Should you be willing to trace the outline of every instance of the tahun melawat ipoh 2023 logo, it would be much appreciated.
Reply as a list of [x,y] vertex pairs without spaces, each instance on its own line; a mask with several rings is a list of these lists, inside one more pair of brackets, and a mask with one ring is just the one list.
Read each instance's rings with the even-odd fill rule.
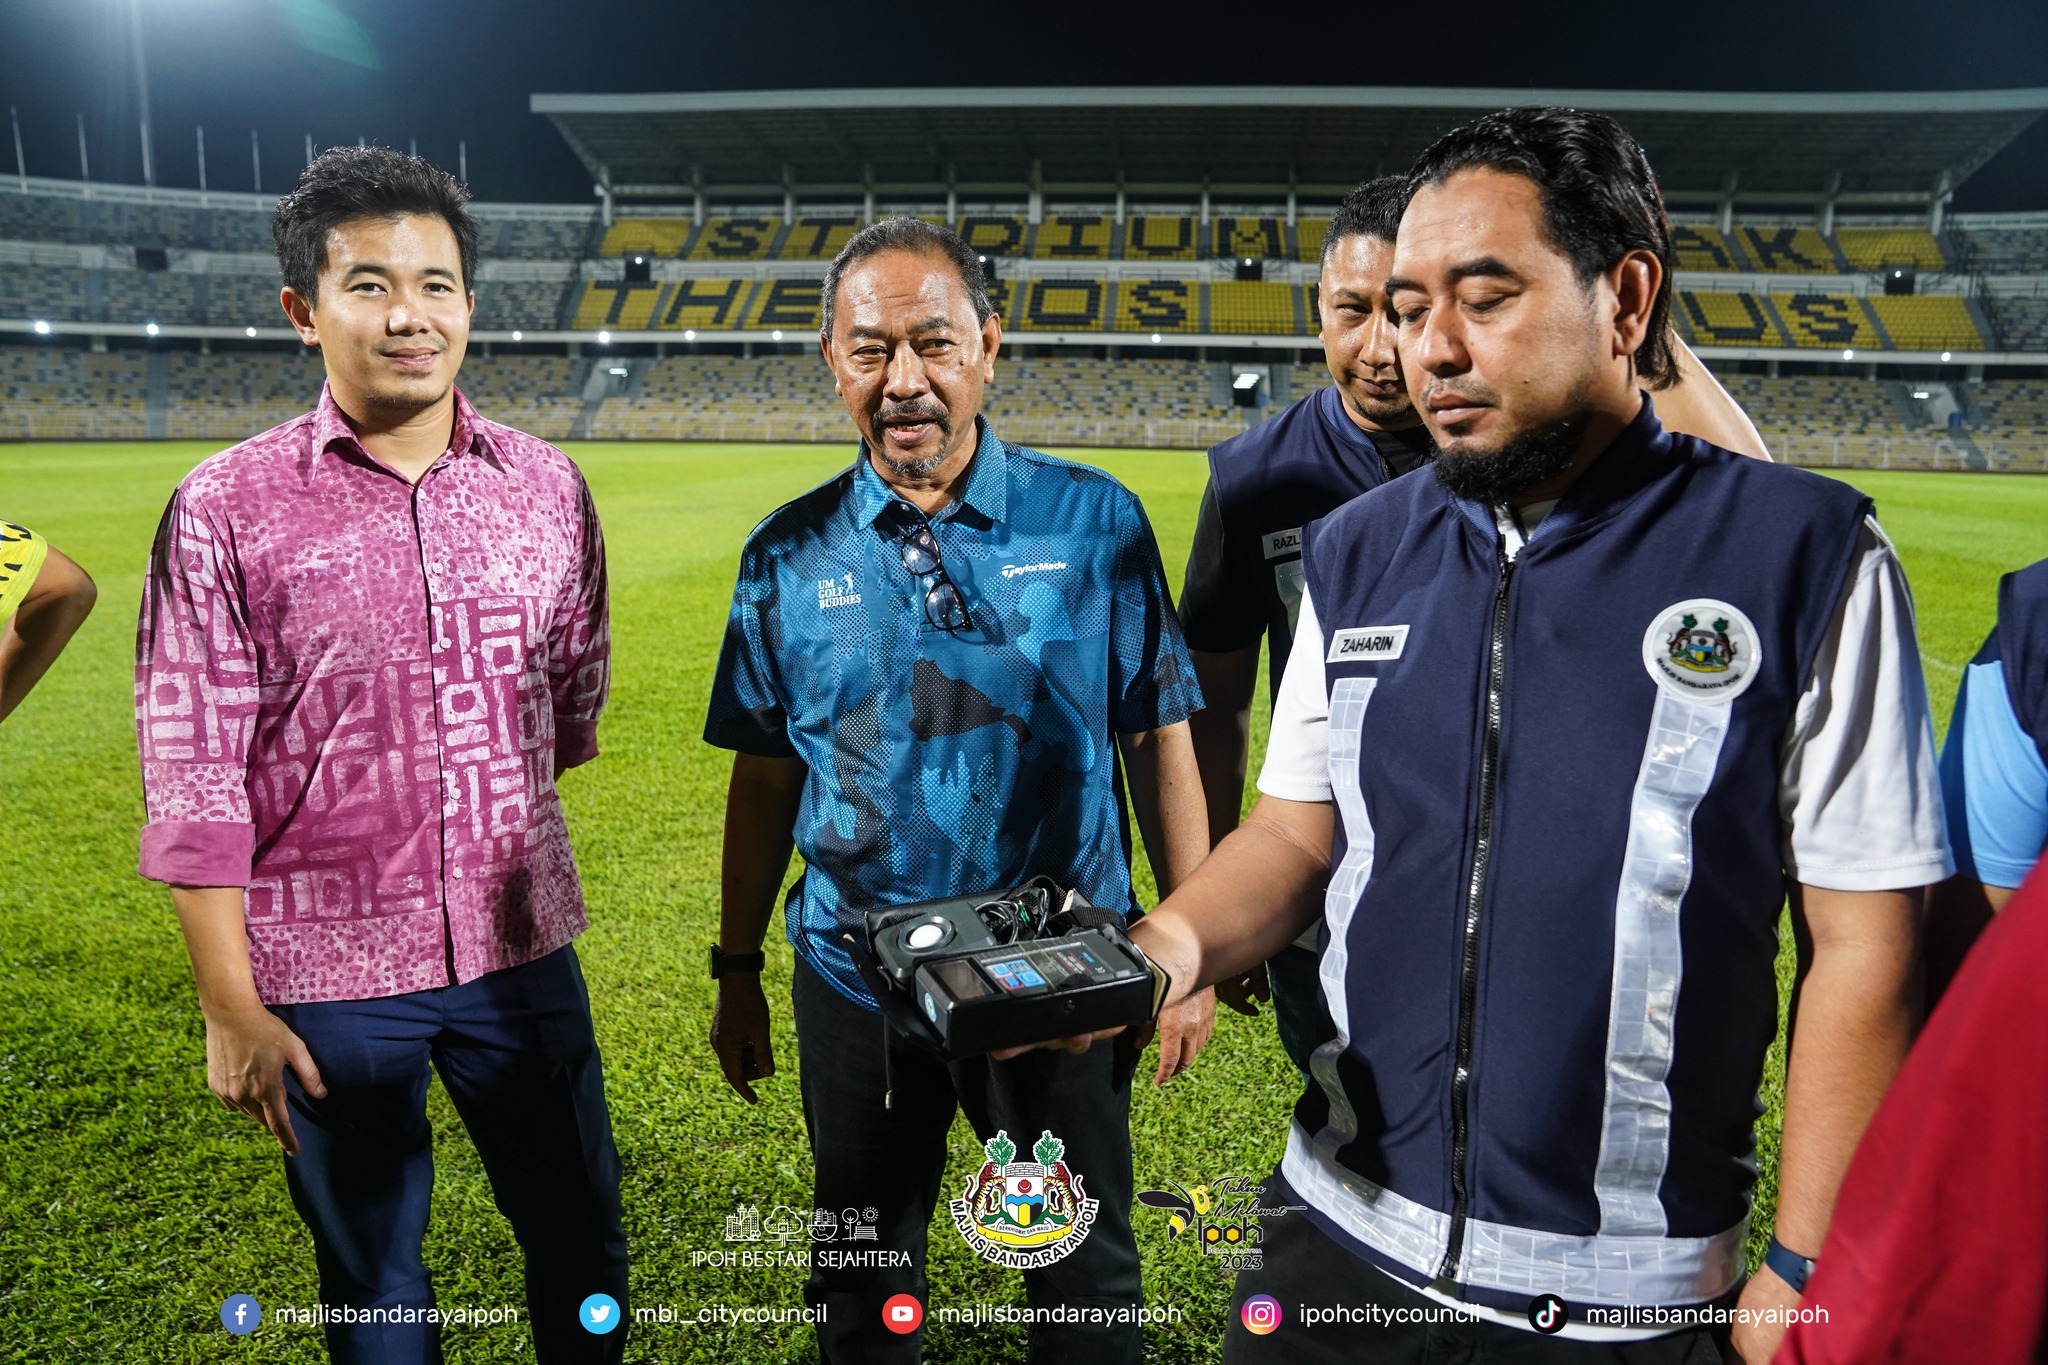
[[962,1198],[949,1202],[953,1221],[968,1245],[990,1262],[1019,1269],[1036,1269],[1050,1265],[1074,1251],[1088,1235],[1097,1214],[1098,1201],[1085,1197],[1081,1177],[1062,1162],[1066,1144],[1046,1130],[1032,1150],[1035,1162],[1015,1162],[1016,1147],[1003,1129],[984,1144],[985,1162],[970,1179]]

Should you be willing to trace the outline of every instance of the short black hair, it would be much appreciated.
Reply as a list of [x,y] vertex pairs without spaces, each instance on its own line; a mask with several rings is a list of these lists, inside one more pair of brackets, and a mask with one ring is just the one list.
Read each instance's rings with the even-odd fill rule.
[[1670,225],[1657,180],[1641,145],[1615,120],[1601,113],[1558,107],[1522,107],[1492,112],[1451,130],[1422,153],[1408,175],[1409,192],[1441,183],[1462,170],[1483,169],[1523,176],[1539,187],[1545,230],[1554,245],[1572,260],[1580,283],[1587,284],[1634,250],[1650,251],[1663,265],[1663,280],[1652,306],[1645,338],[1634,359],[1637,374],[1654,389],[1668,388],[1677,378],[1669,321],[1674,279]]
[[309,301],[314,300],[318,275],[328,262],[326,240],[329,230],[345,222],[365,218],[393,219],[409,215],[440,217],[448,224],[459,246],[465,292],[474,290],[479,254],[479,227],[466,208],[471,196],[467,188],[450,174],[423,158],[386,148],[339,146],[324,151],[302,170],[292,191],[280,200],[272,224],[273,241],[284,284]]
[[954,231],[915,217],[901,216],[875,221],[851,236],[826,269],[821,292],[821,335],[830,340],[837,292],[845,273],[862,260],[885,251],[895,250],[940,256],[950,262],[958,272],[974,309],[977,327],[985,323],[995,310],[988,294],[981,255]]
[[1324,236],[1321,259],[1326,264],[1340,241],[1353,236],[1364,236],[1391,244],[1396,240],[1399,222],[1409,196],[1408,177],[1401,175],[1388,175],[1362,183],[1343,199],[1331,220]]

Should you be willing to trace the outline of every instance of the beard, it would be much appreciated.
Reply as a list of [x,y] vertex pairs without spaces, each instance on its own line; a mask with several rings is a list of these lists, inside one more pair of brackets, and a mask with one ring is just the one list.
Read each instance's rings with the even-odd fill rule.
[[[934,472],[952,453],[952,424],[945,410],[936,403],[920,402],[898,405],[885,405],[873,419],[870,447],[890,469],[907,478],[921,478]],[[938,449],[932,454],[912,459],[900,459],[889,453],[882,434],[893,419],[908,419],[932,423],[940,435]]]
[[381,390],[371,388],[364,393],[364,400],[369,406],[389,410],[410,412],[430,409],[447,397],[453,383],[436,392],[431,392],[421,389],[409,389]]
[[1432,466],[1441,485],[1454,496],[1490,505],[1505,502],[1555,481],[1569,469],[1577,456],[1590,423],[1590,413],[1582,409],[1571,416],[1518,434],[1491,452],[1454,452],[1440,447]]

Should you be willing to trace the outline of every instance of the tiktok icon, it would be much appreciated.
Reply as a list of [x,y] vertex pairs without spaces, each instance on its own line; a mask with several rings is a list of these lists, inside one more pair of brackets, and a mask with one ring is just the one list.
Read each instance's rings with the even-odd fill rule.
[[1568,1312],[1564,1300],[1553,1294],[1543,1294],[1531,1300],[1527,1312],[1528,1320],[1535,1331],[1546,1335],[1555,1334],[1563,1329],[1568,1319]]

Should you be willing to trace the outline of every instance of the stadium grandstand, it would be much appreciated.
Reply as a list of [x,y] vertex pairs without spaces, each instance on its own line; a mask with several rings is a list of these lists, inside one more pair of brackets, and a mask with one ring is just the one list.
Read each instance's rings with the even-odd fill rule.
[[[465,388],[493,414],[550,439],[844,441],[847,430],[815,351],[824,265],[862,223],[902,212],[949,224],[982,254],[1007,337],[990,411],[1006,434],[1038,445],[1205,447],[1327,381],[1316,345],[1318,256],[1334,203],[1359,179],[1400,168],[1437,133],[1472,114],[1508,103],[1565,103],[1611,111],[1643,140],[1660,172],[1675,223],[1676,327],[1750,411],[1780,456],[1817,465],[2048,470],[2048,214],[1951,214],[1954,189],[2048,108],[2048,90],[1858,95],[1395,89],[1215,89],[907,91],[878,109],[871,91],[532,96],[592,176],[589,204],[478,204],[484,253]],[[273,198],[22,176],[0,179],[0,439],[240,438],[305,410],[321,370],[282,320],[268,232]]]

